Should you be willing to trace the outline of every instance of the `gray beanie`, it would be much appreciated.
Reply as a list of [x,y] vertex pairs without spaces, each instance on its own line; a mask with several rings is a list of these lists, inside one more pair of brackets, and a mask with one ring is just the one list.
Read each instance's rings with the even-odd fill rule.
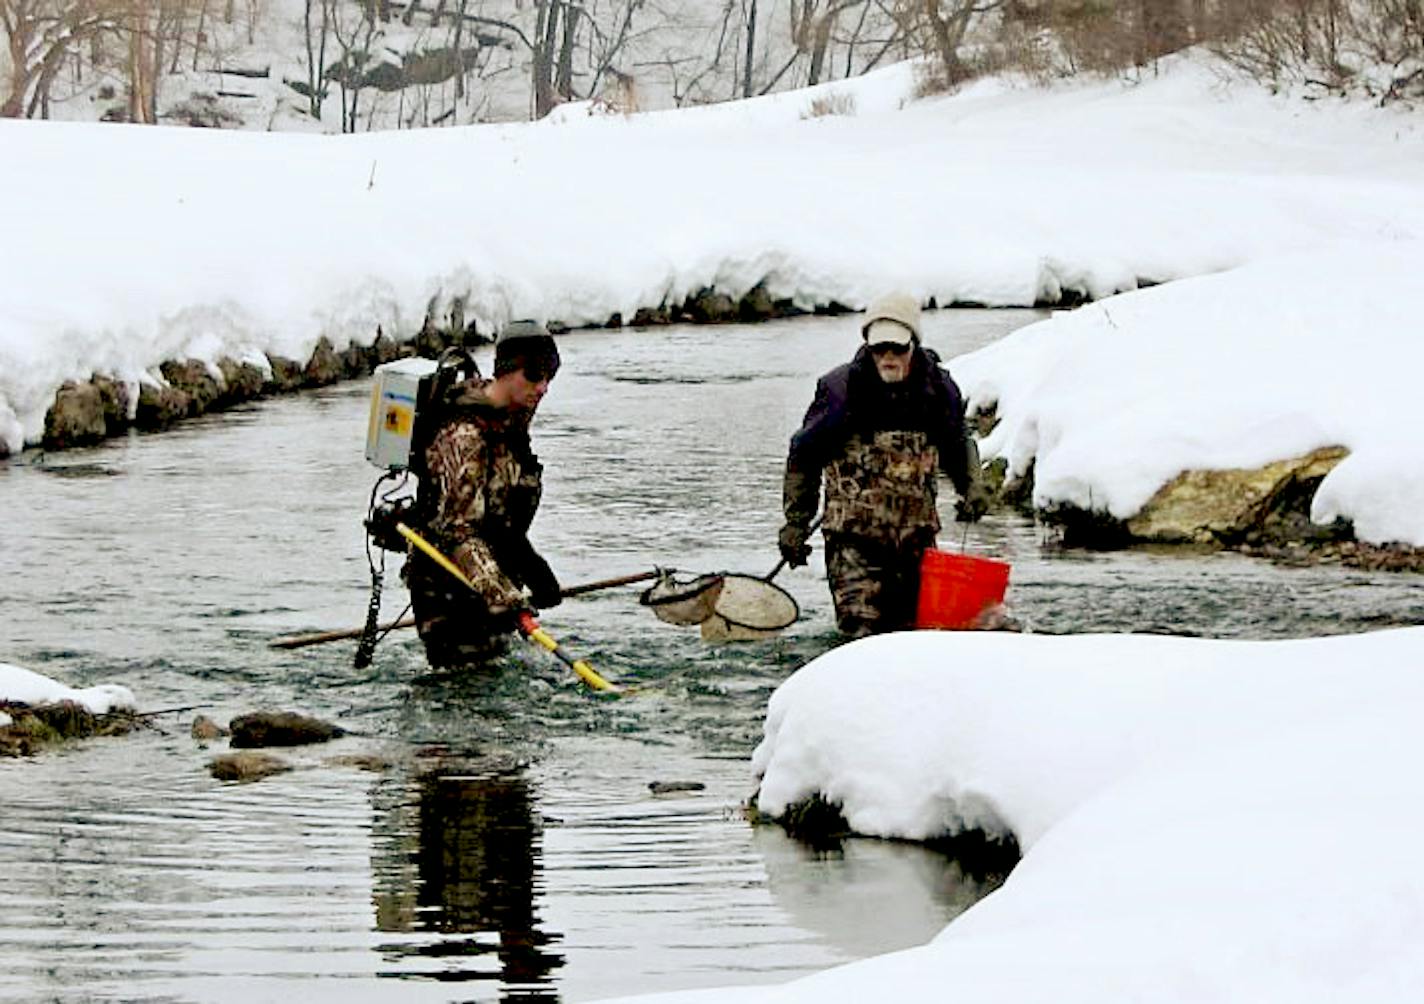
[[868,308],[861,329],[863,338],[869,343],[893,342],[901,345],[920,340],[920,309],[918,299],[904,292],[893,292],[875,299]]
[[495,345],[494,375],[499,376],[518,369],[530,369],[550,377],[556,372],[561,361],[553,337],[542,323],[532,320],[517,320],[509,323],[500,334]]

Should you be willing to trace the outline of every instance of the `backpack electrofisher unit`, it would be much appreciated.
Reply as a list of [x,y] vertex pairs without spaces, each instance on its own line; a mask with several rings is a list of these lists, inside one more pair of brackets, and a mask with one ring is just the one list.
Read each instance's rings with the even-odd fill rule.
[[422,380],[431,376],[440,365],[435,360],[417,357],[394,361],[377,367],[374,373],[365,456],[368,461],[385,471],[406,470],[409,466]]

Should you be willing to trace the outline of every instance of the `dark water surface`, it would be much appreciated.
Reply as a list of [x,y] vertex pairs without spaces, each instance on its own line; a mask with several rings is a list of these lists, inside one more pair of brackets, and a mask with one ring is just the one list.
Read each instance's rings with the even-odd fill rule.
[[[127,683],[146,709],[194,707],[220,721],[254,708],[294,708],[335,720],[358,734],[325,746],[282,752],[296,769],[254,784],[217,783],[206,770],[212,753],[188,737],[194,709],[156,716],[152,731],[83,743],[30,761],[0,761],[0,998],[27,1001],[566,1000],[739,982],[772,982],[926,940],[984,891],[952,862],[916,847],[859,840],[819,853],[746,821],[738,810],[754,786],[747,764],[770,692],[800,665],[835,643],[820,559],[777,578],[802,603],[803,619],[776,641],[713,646],[640,608],[634,586],[569,600],[543,618],[564,645],[640,694],[615,700],[591,696],[548,654],[522,647],[482,676],[430,674],[412,631],[392,633],[367,669],[352,668],[353,642],[282,652],[266,644],[279,635],[360,625],[370,584],[360,524],[377,471],[363,460],[369,384],[361,381],[79,451],[1,463],[0,658],[77,685]],[[820,372],[850,355],[856,319],[810,318],[745,327],[576,332],[560,339],[566,363],[536,423],[536,446],[547,466],[546,497],[533,535],[566,585],[664,566],[765,574],[775,564],[782,454]],[[1005,515],[943,541],[1012,561],[1011,605],[1033,631],[1147,631],[1262,638],[1314,635],[1424,622],[1424,600],[1414,578],[1329,569],[1283,569],[1231,555],[1059,554],[1031,522]],[[952,357],[1035,318],[1025,311],[948,311],[927,315],[928,342]],[[406,597],[389,564],[384,619],[396,617]],[[654,795],[650,783],[696,781],[703,788]]]

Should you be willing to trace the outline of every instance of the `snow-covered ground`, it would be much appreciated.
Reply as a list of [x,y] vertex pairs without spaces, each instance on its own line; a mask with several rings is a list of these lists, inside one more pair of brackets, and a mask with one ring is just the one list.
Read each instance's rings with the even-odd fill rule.
[[931,943],[768,988],[729,988],[635,998],[650,1003],[854,1004],[865,999],[1092,1002],[1410,1002],[1424,995],[1424,867],[1414,847],[1424,829],[1424,738],[1416,714],[1424,699],[1424,628],[1359,636],[1287,641],[1230,641],[1118,635],[1064,637],[922,632],[872,638],[835,649],[798,671],[774,693],[755,767],[764,774],[759,805],[773,814],[816,792],[841,803],[852,827],[863,833],[918,839],[972,825],[1016,835],[1025,854],[1005,885],[958,917]]
[[[81,689],[75,689],[26,668],[0,662],[0,702],[26,704],[31,706],[69,700],[79,704],[95,714],[103,714],[116,710],[136,710],[135,697],[131,690],[120,684],[103,684]],[[12,724],[9,715],[0,711],[0,728]]]

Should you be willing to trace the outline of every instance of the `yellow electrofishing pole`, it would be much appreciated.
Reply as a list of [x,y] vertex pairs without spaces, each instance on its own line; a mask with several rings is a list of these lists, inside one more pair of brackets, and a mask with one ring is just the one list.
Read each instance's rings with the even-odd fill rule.
[[[571,657],[562,648],[540,625],[530,612],[526,611],[519,615],[516,621],[521,632],[528,638],[554,655],[567,665],[587,684],[595,690],[618,692],[618,688],[600,675],[584,660]],[[409,542],[470,589],[476,588],[467,576],[448,558],[416,532],[403,523],[397,523],[396,528]]]
[[589,686],[602,691],[619,692],[619,688],[601,676],[584,660],[571,657],[542,627],[529,611],[523,611],[518,615],[517,622],[525,636],[547,650],[566,664]]

